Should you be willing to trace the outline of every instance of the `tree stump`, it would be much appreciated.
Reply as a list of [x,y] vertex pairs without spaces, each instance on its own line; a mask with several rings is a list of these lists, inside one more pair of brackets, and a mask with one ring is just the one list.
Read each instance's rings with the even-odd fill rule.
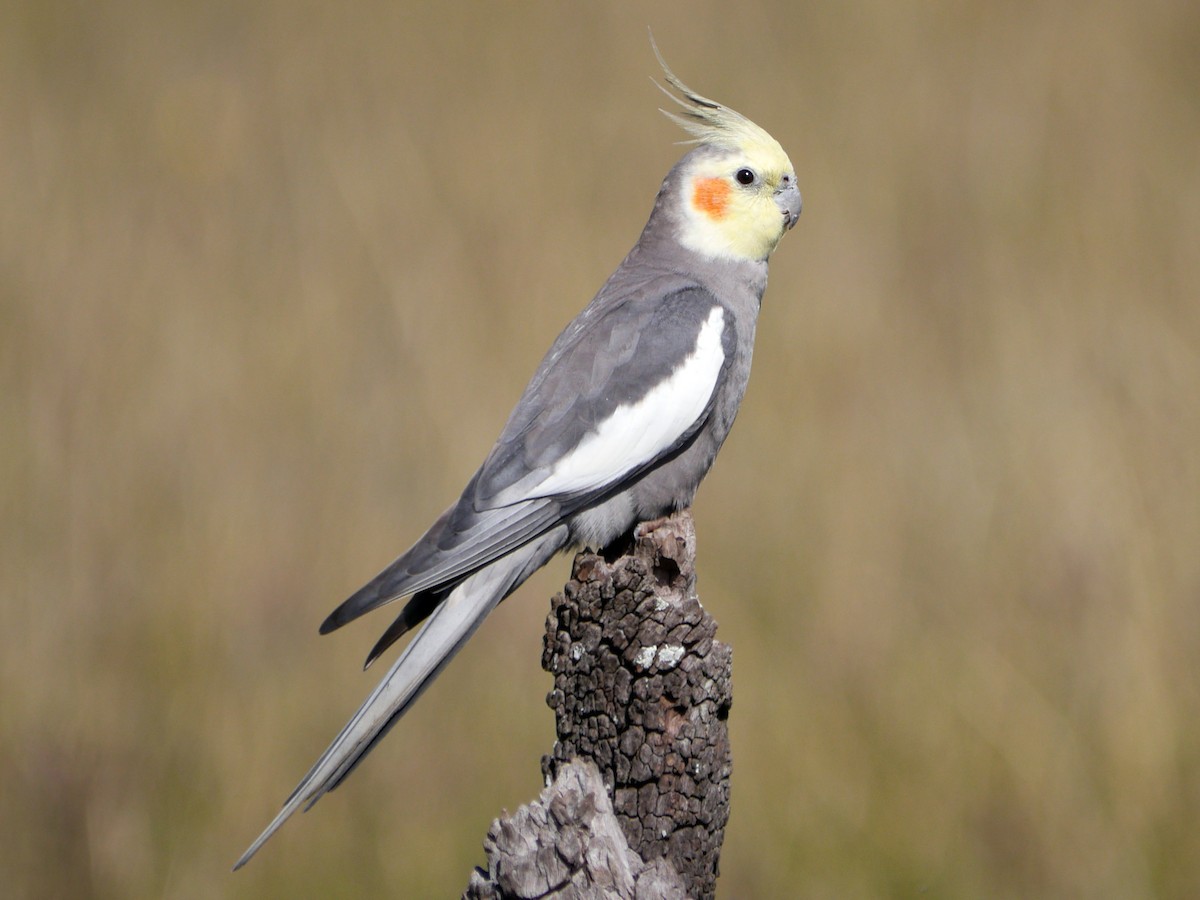
[[[468,898],[549,897],[714,897],[720,849],[729,812],[730,747],[726,720],[732,700],[730,648],[715,639],[716,623],[702,608],[695,594],[695,531],[690,512],[686,511],[637,527],[628,540],[601,553],[579,552],[565,590],[551,600],[542,666],[555,677],[547,702],[555,713],[557,742],[542,764],[548,787],[541,800],[547,810],[579,808],[579,776],[571,775],[560,785],[575,759],[594,764],[612,805],[609,813],[599,804],[584,831],[597,841],[607,834],[599,821],[612,815],[626,841],[635,895],[584,877],[578,886],[558,878],[560,893],[516,893],[495,884],[496,893],[470,893],[486,880],[477,871]],[[503,856],[521,842],[492,839],[529,826],[532,807],[524,807],[514,816],[495,822],[488,836],[489,874],[504,871]],[[667,866],[682,879],[683,894],[672,894],[667,879],[640,880],[647,863]],[[555,858],[564,859],[561,844],[547,838],[535,846],[552,848]],[[568,863],[565,870],[580,873],[587,867]]]

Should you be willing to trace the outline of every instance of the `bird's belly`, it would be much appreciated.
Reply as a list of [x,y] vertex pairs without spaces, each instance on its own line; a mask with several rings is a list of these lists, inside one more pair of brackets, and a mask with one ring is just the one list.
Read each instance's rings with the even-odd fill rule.
[[623,490],[574,514],[569,521],[571,545],[601,549],[614,542],[640,522],[655,519],[691,505],[698,486],[711,465],[719,446],[710,433],[703,434],[681,453],[651,469]]

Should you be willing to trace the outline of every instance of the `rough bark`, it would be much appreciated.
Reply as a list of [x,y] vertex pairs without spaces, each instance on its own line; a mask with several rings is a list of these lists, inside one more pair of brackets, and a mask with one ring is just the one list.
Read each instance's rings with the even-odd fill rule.
[[[639,526],[625,545],[607,549],[604,555],[586,552],[576,555],[571,581],[552,599],[542,664],[556,679],[547,700],[555,715],[558,740],[542,766],[549,788],[540,801],[551,809],[576,809],[576,782],[568,779],[568,794],[555,793],[575,758],[595,764],[611,804],[603,814],[599,803],[581,833],[609,848],[611,835],[601,820],[613,816],[627,843],[625,871],[642,872],[647,861],[681,876],[684,894],[641,893],[641,880],[634,874],[635,894],[621,893],[613,884],[599,889],[600,869],[576,882],[550,878],[526,882],[529,890],[556,880],[564,892],[526,893],[513,881],[507,887],[492,880],[496,893],[478,893],[474,877],[468,898],[549,897],[714,897],[720,849],[729,812],[730,750],[726,720],[732,699],[730,648],[715,639],[716,624],[695,596],[695,530],[689,511]],[[534,805],[493,824],[488,843],[489,873],[502,873],[518,847],[554,848],[553,857],[564,860],[561,837],[546,838],[535,828],[526,839],[493,840],[493,835],[518,834],[535,823]],[[563,863],[573,878],[587,867]]]

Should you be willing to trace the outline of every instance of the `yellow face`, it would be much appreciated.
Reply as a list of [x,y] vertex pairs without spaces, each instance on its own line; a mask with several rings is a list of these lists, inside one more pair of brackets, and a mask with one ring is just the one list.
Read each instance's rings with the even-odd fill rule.
[[725,151],[716,156],[698,157],[684,177],[683,215],[684,229],[680,239],[689,248],[709,256],[735,259],[766,260],[799,212],[799,198],[793,168],[782,151],[768,146]]

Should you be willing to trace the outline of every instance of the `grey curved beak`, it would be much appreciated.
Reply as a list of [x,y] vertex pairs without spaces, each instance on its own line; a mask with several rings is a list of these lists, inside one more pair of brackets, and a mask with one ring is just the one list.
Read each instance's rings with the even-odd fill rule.
[[795,182],[789,180],[786,184],[778,189],[774,195],[774,200],[785,220],[785,229],[791,229],[795,224],[802,210],[802,200],[800,192]]

